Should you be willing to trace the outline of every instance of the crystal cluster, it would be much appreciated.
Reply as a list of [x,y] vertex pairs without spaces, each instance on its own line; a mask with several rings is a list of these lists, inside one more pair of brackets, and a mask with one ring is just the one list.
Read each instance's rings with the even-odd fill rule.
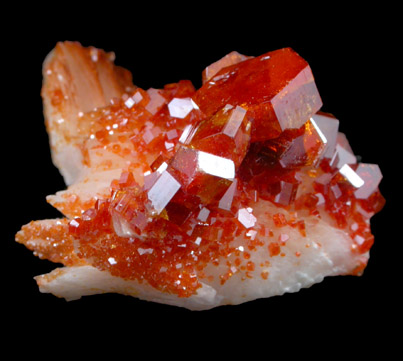
[[[265,244],[269,258],[279,256],[290,235],[284,233],[267,245],[262,239],[272,237],[272,229],[259,225],[253,207],[262,199],[278,206],[278,213],[270,215],[276,228],[288,226],[296,229],[305,238],[305,225],[301,217],[314,216],[348,232],[352,240],[351,252],[367,253],[374,240],[369,223],[370,217],[382,208],[384,201],[378,189],[382,176],[378,165],[358,163],[344,134],[338,132],[339,120],[332,115],[320,111],[322,104],[309,64],[289,47],[254,57],[249,57],[233,52],[210,66],[203,73],[203,86],[196,91],[189,80],[167,85],[162,89],[134,89],[121,99],[114,99],[110,106],[83,117],[97,117],[96,129],[91,121],[81,122],[92,134],[88,142],[95,142],[122,156],[130,157],[131,146],[142,156],[123,169],[120,178],[112,181],[110,198],[98,199],[95,205],[69,222],[69,233],[76,241],[76,253],[95,267],[123,278],[147,282],[158,290],[189,298],[200,286],[200,280],[207,265],[217,263],[219,258],[234,256],[220,276],[222,285],[241,268],[250,277],[256,266],[247,255]],[[147,167],[142,182],[136,181],[133,172],[140,164]],[[233,238],[242,235],[248,240],[244,246],[232,244]],[[98,155],[94,150],[85,155],[89,163]],[[281,209],[296,216],[287,219]],[[269,273],[262,271],[261,278],[267,279]]]

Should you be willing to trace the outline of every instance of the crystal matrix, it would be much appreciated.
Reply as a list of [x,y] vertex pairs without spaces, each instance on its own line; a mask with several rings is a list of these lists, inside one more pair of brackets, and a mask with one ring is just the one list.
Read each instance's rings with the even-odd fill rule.
[[[132,85],[128,74],[115,67],[106,54],[97,50],[98,57],[93,57],[94,48],[86,49],[75,43],[60,43],[45,67],[44,96],[48,130],[53,140],[53,157],[70,185],[68,189],[47,199],[66,216],[64,220],[32,222],[17,233],[17,240],[44,257],[67,266],[60,274],[39,276],[38,281],[42,291],[54,293],[70,299],[91,293],[91,279],[101,279],[110,286],[98,287],[102,292],[114,291],[195,309],[201,309],[294,291],[319,281],[329,274],[361,274],[368,260],[368,253],[374,241],[369,222],[372,215],[381,210],[384,200],[378,189],[382,176],[378,165],[358,163],[345,135],[338,131],[339,120],[331,114],[320,111],[322,104],[310,67],[294,50],[287,48],[252,57],[233,52],[204,69],[202,87],[197,91],[188,80],[167,85],[162,89],[141,89]],[[47,101],[60,92],[69,92],[70,98],[83,97],[53,75],[78,66],[92,71],[83,74],[98,85],[105,74],[113,74],[113,89],[105,99],[90,97],[74,104],[82,107],[73,114],[69,103]],[[63,289],[63,280],[81,272],[88,276],[87,283],[71,293]],[[58,114],[64,114],[65,124],[57,124]],[[82,88],[77,79],[74,86]]]

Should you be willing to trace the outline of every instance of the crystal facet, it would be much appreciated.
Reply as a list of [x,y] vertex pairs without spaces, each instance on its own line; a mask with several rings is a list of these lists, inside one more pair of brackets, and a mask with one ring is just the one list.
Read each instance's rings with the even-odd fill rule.
[[319,157],[325,148],[327,140],[316,124],[314,120],[310,119],[305,124],[305,128],[303,134],[293,139],[288,148],[280,155],[279,160],[280,164],[285,168],[306,165],[312,165]]
[[158,178],[152,187],[148,190],[148,197],[152,205],[157,212],[160,213],[174,196],[181,186],[179,182],[167,171],[164,171]]
[[150,88],[147,92],[149,96],[149,101],[147,105],[146,104],[145,109],[153,115],[157,113],[166,102],[166,100],[160,93],[157,89]]
[[214,63],[210,65],[204,70],[202,74],[202,78],[203,84],[210,80],[213,77],[222,69],[231,65],[233,65],[243,61],[251,57],[243,55],[235,51],[233,51]]
[[250,228],[254,226],[257,220],[255,216],[252,214],[251,210],[250,210],[246,208],[241,208],[243,209],[239,209],[238,214],[238,221],[246,228]]
[[340,169],[339,171],[349,182],[352,185],[356,188],[359,188],[363,186],[365,182],[364,181],[348,164],[344,164]]
[[232,160],[212,154],[181,146],[170,164],[170,168],[179,181],[182,185],[184,191],[197,196],[206,204],[218,194],[222,194],[230,185],[235,177],[235,166]]
[[358,176],[363,180],[363,184],[353,193],[357,199],[367,199],[376,191],[381,180],[382,176],[379,166],[375,164],[366,164],[360,163],[355,171]]
[[184,119],[193,109],[197,109],[197,105],[195,104],[191,98],[173,98],[169,104],[168,103],[169,112],[171,117]]
[[339,125],[339,120],[334,117],[330,114],[319,112],[312,117],[321,131],[324,135],[327,141],[325,147],[322,157],[327,158],[332,158],[336,145],[337,138]]
[[185,143],[196,149],[229,159],[234,162],[236,167],[240,165],[246,154],[250,139],[251,124],[247,121],[245,109],[239,106],[234,107],[228,104],[213,116],[201,122],[194,129],[190,130]]
[[335,167],[340,169],[342,167],[346,164],[356,164],[357,160],[346,138],[345,134],[339,132],[337,136],[335,149],[332,156],[330,164]]

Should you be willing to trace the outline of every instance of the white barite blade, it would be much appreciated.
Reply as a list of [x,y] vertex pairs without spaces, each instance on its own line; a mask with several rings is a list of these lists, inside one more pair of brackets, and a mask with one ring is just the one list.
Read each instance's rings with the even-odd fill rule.
[[94,48],[85,48],[74,42],[64,42],[58,44],[45,60],[43,67],[43,80],[42,94],[46,127],[49,135],[53,161],[61,173],[67,185],[72,184],[86,172],[86,166],[83,160],[82,148],[72,140],[76,138],[89,137],[89,134],[83,134],[80,125],[83,114],[110,104],[111,99],[121,97],[127,89],[134,87],[131,78],[131,74],[127,71],[113,65],[114,56]]
[[87,265],[85,266],[58,268],[47,274],[35,277],[38,284],[39,288],[42,293],[51,293],[60,298],[64,298],[68,301],[76,300],[84,296],[107,293],[117,293],[139,298],[143,300],[148,301],[184,307],[193,310],[202,310],[212,308],[221,304],[223,296],[219,296],[214,288],[205,284],[196,292],[198,293],[190,298],[180,298],[174,295],[163,293],[148,285],[144,282],[140,284],[136,281],[124,280],[105,271],[101,271],[91,266]]

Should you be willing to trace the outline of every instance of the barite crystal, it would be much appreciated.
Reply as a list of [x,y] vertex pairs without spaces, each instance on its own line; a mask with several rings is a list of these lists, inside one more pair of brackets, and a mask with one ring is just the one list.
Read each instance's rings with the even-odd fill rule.
[[[312,280],[338,274],[362,275],[374,240],[369,220],[386,203],[379,190],[382,174],[377,164],[359,163],[345,135],[339,132],[339,121],[334,115],[321,111],[322,103],[309,64],[292,49],[285,48],[254,57],[232,52],[206,68],[202,75],[203,85],[197,90],[186,79],[159,89],[150,88],[146,91],[133,86],[127,73],[116,69],[104,52],[67,43],[58,45],[53,59],[45,68],[44,96],[53,107],[46,112],[55,160],[62,165],[66,152],[74,152],[62,170],[71,185],[65,192],[49,197],[49,202],[66,215],[66,219],[56,224],[34,223],[25,226],[17,235],[17,240],[44,257],[64,264],[75,280],[81,280],[80,272],[102,278],[118,292],[195,309],[205,309],[228,303],[236,304],[259,297],[270,296],[310,286]],[[78,74],[76,64],[64,64],[66,52],[78,52],[89,84],[106,84],[98,78],[113,74],[110,92],[99,90],[93,103],[89,99],[68,103],[76,95],[73,91],[61,97],[61,89],[70,89],[65,83],[65,69]],[[38,280],[42,290],[64,296],[51,277]],[[93,293],[98,286],[80,285],[79,291],[69,298]],[[86,97],[78,77],[73,83],[80,97]],[[80,113],[79,121],[67,112],[74,104],[74,114]],[[101,94],[112,94],[106,100]],[[52,121],[53,111],[59,115]]]

